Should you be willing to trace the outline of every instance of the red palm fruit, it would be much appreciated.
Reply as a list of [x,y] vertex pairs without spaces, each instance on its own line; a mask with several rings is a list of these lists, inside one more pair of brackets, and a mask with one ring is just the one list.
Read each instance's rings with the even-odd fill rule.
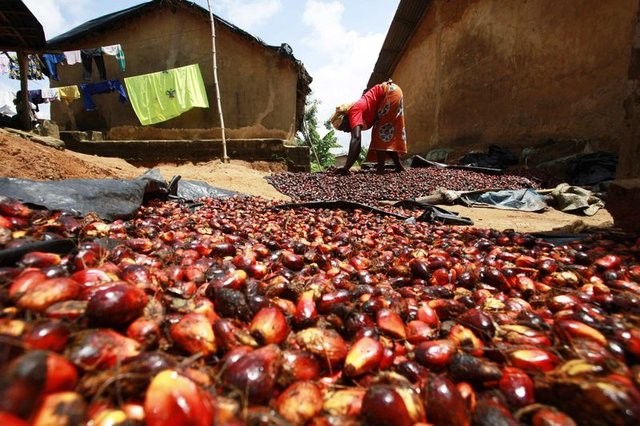
[[515,265],[519,267],[529,268],[533,268],[537,266],[537,261],[534,257],[525,255],[520,255],[515,261]]
[[580,303],[579,299],[575,296],[571,294],[562,294],[553,296],[546,300],[546,306],[553,312],[557,312],[563,310],[569,310]]
[[46,396],[34,416],[31,424],[35,426],[54,425],[60,425],[83,424],[87,418],[87,406],[81,394],[74,392],[58,392]]
[[452,356],[451,362],[449,365],[449,377],[457,382],[462,381],[470,382],[475,385],[482,384],[490,384],[500,379],[502,374],[499,365],[486,359],[474,356],[464,352],[458,352]]
[[465,401],[455,384],[445,376],[440,375],[432,377],[428,380],[423,390],[423,397],[429,423],[435,426],[445,425],[458,426],[469,426],[471,423],[471,416]]
[[121,282],[109,285],[93,293],[88,301],[86,314],[91,323],[102,326],[112,326],[116,327],[128,324],[141,315],[148,301],[147,296],[144,291],[135,286]]
[[335,368],[341,366],[347,354],[347,346],[340,334],[332,329],[324,329],[316,327],[310,327],[296,333],[294,337],[294,342],[298,344],[301,348],[315,355],[330,368]]
[[352,296],[351,292],[345,289],[341,289],[336,291],[324,293],[320,298],[317,305],[318,311],[323,314],[328,313],[333,311],[337,305],[343,304],[349,302]]
[[564,413],[552,407],[543,407],[538,410],[535,413],[531,418],[530,422],[531,426],[576,426],[577,424],[571,417]]
[[508,358],[513,366],[520,368],[526,371],[533,371],[546,372],[552,370],[558,364],[559,360],[557,356],[548,350],[536,348],[530,348],[526,349],[520,349],[513,351],[508,354]]
[[520,408],[535,402],[534,387],[532,379],[521,369],[507,366],[503,368],[503,373],[498,385],[499,389],[505,397],[508,404],[514,408]]
[[460,324],[456,324],[450,329],[448,337],[451,340],[461,349],[469,353],[474,356],[479,357],[483,356],[484,352],[484,344],[471,329]]
[[51,266],[59,265],[61,261],[61,257],[59,254],[43,252],[29,252],[22,257],[20,261],[25,267],[44,268]]
[[215,244],[211,247],[213,255],[218,256],[224,257],[231,256],[235,256],[237,252],[236,248],[233,243],[225,242],[222,242]]
[[216,352],[217,348],[212,325],[204,315],[197,313],[190,313],[183,316],[178,322],[171,325],[169,331],[169,335],[177,347],[190,354],[200,354],[207,356]]
[[349,263],[358,271],[362,271],[368,269],[371,263],[370,259],[364,256],[360,255],[354,255],[356,256],[352,256],[349,260]]
[[44,351],[30,351],[14,359],[8,364],[4,365],[0,373],[0,412],[7,412],[27,420],[35,410],[43,394],[43,390],[46,385],[48,371],[47,368],[47,362],[48,354]]
[[457,346],[453,341],[446,339],[438,339],[419,343],[415,348],[414,352],[416,361],[422,365],[430,369],[439,370],[447,367],[451,361],[453,354],[455,354],[457,350]]
[[107,254],[101,247],[96,244],[90,244],[81,246],[76,254],[73,259],[73,264],[76,270],[81,270],[87,268],[98,267],[105,259]]
[[143,348],[151,348],[157,346],[161,333],[158,322],[152,319],[143,317],[139,317],[129,324],[127,328],[127,336],[141,344]]
[[420,278],[425,280],[429,280],[431,276],[430,271],[428,267],[428,262],[424,259],[414,258],[409,262],[409,266],[410,270],[414,277]]
[[52,304],[45,310],[44,314],[48,319],[69,320],[76,320],[84,316],[86,310],[87,302],[80,300],[67,300]]
[[438,330],[430,326],[424,322],[418,320],[414,320],[407,323],[406,328],[406,338],[409,343],[416,344],[420,342],[430,340],[434,338],[438,335]]
[[300,381],[316,380],[320,378],[321,372],[321,367],[317,358],[312,354],[308,352],[299,350],[287,349],[282,352],[282,366],[278,376],[277,381],[280,386],[285,387],[295,382]]
[[261,262],[256,262],[248,267],[246,272],[247,272],[250,277],[254,278],[259,280],[264,278],[267,275],[268,271],[268,266]]
[[63,321],[45,320],[35,324],[27,331],[22,336],[23,342],[31,349],[39,349],[59,352],[63,351],[67,344],[70,334],[70,329]]
[[87,329],[74,334],[72,340],[68,346],[66,353],[67,358],[76,365],[85,370],[92,371],[106,369],[113,367],[118,363],[135,356],[140,353],[140,344],[134,340],[124,336],[112,329]]
[[254,316],[249,326],[249,330],[258,343],[262,345],[274,343],[278,344],[284,341],[289,334],[290,330],[286,317],[278,307],[266,307],[259,310]]
[[88,268],[78,271],[74,272],[71,276],[72,279],[77,282],[86,287],[90,287],[94,285],[109,282],[117,281],[119,279],[115,275],[101,269],[95,268]]
[[464,382],[457,382],[456,387],[465,402],[465,404],[469,413],[473,413],[475,411],[477,400],[477,396],[475,391],[473,387],[470,383],[462,381]]
[[164,370],[153,378],[146,391],[144,401],[145,423],[150,426],[183,425],[206,426],[212,425],[215,413],[214,403],[211,396],[204,391],[188,378],[173,370]]
[[616,340],[620,342],[626,351],[636,358],[640,358],[640,331],[636,328],[631,328],[624,330],[617,330],[614,335]]
[[349,418],[357,417],[361,414],[362,404],[366,389],[359,387],[352,387],[350,388],[342,388],[330,389],[325,393],[323,405],[323,411],[331,415],[338,416],[351,417]]
[[479,276],[480,280],[485,283],[503,292],[507,293],[511,288],[509,281],[507,279],[502,272],[502,271],[497,268],[493,267],[485,267],[480,269]]
[[485,341],[491,340],[495,334],[496,328],[492,317],[481,309],[477,308],[470,308],[457,317],[457,321],[461,324],[473,330],[475,334]]
[[488,425],[515,426],[519,426],[520,423],[507,408],[497,400],[486,397],[480,399],[477,403],[476,408],[472,416],[472,423],[475,425]]
[[568,319],[562,319],[562,320],[554,322],[554,327],[556,334],[562,338],[569,340],[576,338],[583,338],[591,340],[603,346],[607,344],[606,337],[598,330],[580,321]]
[[19,297],[16,303],[19,307],[39,312],[43,312],[51,305],[58,302],[74,299],[80,294],[81,288],[80,284],[67,277],[57,277],[33,283],[30,287],[28,292]]
[[349,350],[346,357],[343,369],[344,375],[351,377],[357,376],[377,369],[383,356],[383,345],[376,339],[369,337],[362,337],[353,344]]
[[303,268],[304,264],[304,256],[296,254],[292,252],[287,250],[283,250],[280,255],[280,260],[283,266],[293,271],[299,271]]
[[256,341],[244,327],[242,323],[233,321],[234,320],[223,318],[218,318],[213,325],[213,330],[215,335],[216,345],[224,354],[236,347],[243,346],[257,347],[259,345]]
[[274,307],[278,308],[284,313],[286,317],[293,317],[296,313],[296,304],[292,301],[288,299],[277,297],[273,297],[270,301]]
[[431,285],[440,286],[456,282],[457,276],[455,270],[442,267],[443,268],[438,268],[432,271],[430,281]]
[[313,290],[307,290],[300,295],[296,305],[296,311],[294,317],[295,324],[301,327],[308,326],[315,324],[318,319],[318,314],[314,297],[314,293]]
[[376,323],[379,330],[390,337],[404,339],[406,338],[406,332],[404,322],[398,313],[387,308],[383,308],[378,311],[376,315]]
[[211,324],[215,323],[219,317],[218,313],[215,311],[215,307],[213,302],[209,298],[196,296],[194,304],[190,311],[194,313],[199,313],[203,315],[208,319]]
[[39,269],[33,268],[27,268],[17,277],[12,281],[9,287],[9,297],[13,299],[18,298],[30,290],[34,285],[47,279],[45,273]]
[[275,404],[276,409],[281,416],[294,425],[303,425],[308,421],[317,416],[323,408],[323,400],[322,393],[319,386],[313,382],[307,381],[294,383],[285,389],[277,398]]
[[375,384],[367,389],[362,401],[361,417],[366,424],[374,426],[378,425],[393,426],[411,426],[418,422],[425,421],[425,410],[423,404],[418,395],[412,387],[408,386],[396,386],[389,384]]
[[9,217],[15,217],[28,218],[32,214],[32,210],[27,206],[19,201],[15,199],[6,197],[0,197],[0,214]]
[[230,288],[235,290],[239,290],[245,286],[247,278],[248,277],[247,272],[242,269],[236,269],[229,272],[221,278],[210,281],[209,285],[215,288]]
[[421,302],[418,307],[416,315],[416,319],[422,321],[428,325],[434,328],[438,328],[440,325],[440,321],[436,311],[425,302]]
[[13,414],[6,412],[0,412],[0,424],[4,426],[29,426],[28,422]]
[[551,340],[547,333],[522,325],[516,324],[501,324],[497,330],[497,335],[505,341],[515,345],[526,345],[538,347],[546,347],[551,345]]
[[518,291],[525,297],[531,296],[536,293],[536,288],[535,283],[533,279],[523,274],[518,274],[513,277],[511,281],[512,288]]
[[241,270],[245,271],[252,265],[256,263],[256,259],[255,254],[247,250],[234,256],[232,262],[235,267]]
[[78,373],[75,366],[64,357],[58,354],[51,352],[49,352],[46,359],[47,375],[43,392],[47,394],[59,392],[69,391],[73,390],[78,382]]
[[282,359],[281,351],[277,345],[270,344],[243,355],[236,361],[224,367],[221,377],[223,382],[246,397],[249,402],[255,404],[260,404],[266,402],[271,398]]
[[621,265],[622,259],[617,255],[611,254],[607,254],[595,260],[593,263],[596,267],[602,270],[613,269],[617,268]]

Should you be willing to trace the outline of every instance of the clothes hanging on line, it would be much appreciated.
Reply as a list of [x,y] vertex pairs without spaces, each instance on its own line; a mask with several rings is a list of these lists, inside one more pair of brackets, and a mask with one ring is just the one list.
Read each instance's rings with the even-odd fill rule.
[[120,44],[114,44],[116,45],[104,46],[101,48],[103,53],[109,55],[114,56],[118,64],[120,71],[124,72],[126,67],[126,63],[125,56]]
[[[28,67],[27,72],[27,78],[30,80],[43,80],[44,78],[41,67],[43,67],[38,57],[34,55],[29,54],[27,58],[27,63]],[[9,66],[9,78],[12,79],[20,80],[20,68],[17,59],[11,59]]]
[[83,68],[83,81],[87,82],[91,81],[92,73],[92,62],[95,62],[97,68],[99,73],[100,80],[107,80],[106,70],[103,57],[102,48],[93,48],[91,49],[85,49],[81,50],[81,56]]
[[83,100],[84,106],[86,111],[93,111],[97,108],[92,98],[92,95],[116,92],[119,94],[119,101],[122,103],[127,103],[128,98],[123,86],[119,80],[115,79],[116,80],[108,80],[96,83],[92,83],[80,84],[79,89]]
[[17,114],[15,102],[16,92],[8,91],[0,91],[0,114],[7,116],[13,116]]
[[195,107],[209,108],[207,94],[198,63],[169,70],[125,78],[125,84],[135,113],[142,125],[147,125],[165,121],[178,116]]
[[41,94],[42,98],[46,101],[51,102],[55,100],[59,100],[59,92],[57,88],[43,88],[45,89],[41,89]]
[[9,57],[5,54],[0,54],[0,75],[5,75],[9,73],[10,60]]
[[77,99],[81,98],[81,94],[77,85],[72,85],[66,86],[57,87],[58,95],[59,99],[64,102],[68,104],[72,102]]
[[57,68],[57,64],[62,63],[66,60],[65,54],[56,54],[46,53],[42,55],[42,62],[44,63],[45,67],[43,71],[47,77],[56,81],[59,80]]
[[77,63],[81,63],[82,62],[80,50],[76,50],[72,51],[68,51],[64,52],[65,58],[68,65],[73,65]]

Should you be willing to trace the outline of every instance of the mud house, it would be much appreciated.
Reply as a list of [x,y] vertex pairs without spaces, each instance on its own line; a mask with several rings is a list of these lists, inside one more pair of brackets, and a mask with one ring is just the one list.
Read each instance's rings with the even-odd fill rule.
[[368,87],[392,77],[404,90],[410,154],[424,154],[441,148],[461,152],[493,144],[513,148],[518,154],[527,148],[548,147],[547,157],[538,160],[549,160],[580,151],[606,151],[619,154],[618,178],[640,177],[640,146],[637,133],[640,63],[638,40],[639,4],[638,0],[569,0],[565,1],[535,0],[508,2],[493,0],[401,0],[368,83]]
[[[103,56],[107,79],[119,79],[164,71],[194,64],[199,65],[208,98],[209,108],[194,108],[172,119],[149,126],[142,126],[130,104],[120,102],[117,93],[92,96],[97,108],[88,111],[79,99],[70,103],[54,102],[51,108],[51,117],[63,130],[102,131],[108,139],[200,139],[220,137],[220,121],[215,91],[212,54],[212,30],[209,11],[192,2],[177,0],[153,0],[84,23],[75,28],[48,41],[48,49],[55,52],[67,52],[106,46],[120,45],[125,58],[124,71],[115,57]],[[271,46],[215,15],[215,34],[220,95],[227,139],[268,139],[291,140],[300,125],[311,78],[302,63],[296,59],[289,45]],[[83,64],[69,65],[65,62],[58,66],[59,81],[52,80],[52,87],[61,87],[83,83]],[[96,64],[92,64],[92,81],[99,80]]]

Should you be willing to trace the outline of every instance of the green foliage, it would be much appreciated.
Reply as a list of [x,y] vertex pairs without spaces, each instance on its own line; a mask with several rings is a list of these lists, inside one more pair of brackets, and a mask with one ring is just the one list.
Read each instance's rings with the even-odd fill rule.
[[325,122],[325,128],[330,129],[322,138],[317,129],[318,126],[317,113],[318,100],[307,98],[303,120],[302,130],[296,134],[296,142],[302,146],[309,146],[311,153],[311,171],[322,171],[334,165],[335,163],[335,157],[330,150],[339,146],[333,129]]

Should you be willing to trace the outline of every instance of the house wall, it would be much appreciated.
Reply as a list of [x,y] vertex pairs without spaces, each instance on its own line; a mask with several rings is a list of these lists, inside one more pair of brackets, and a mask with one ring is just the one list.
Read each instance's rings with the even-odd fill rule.
[[403,89],[405,95],[406,121],[410,153],[423,154],[434,148],[446,147],[461,150],[494,143],[509,147],[527,147],[550,139],[558,141],[587,140],[593,149],[604,149],[617,153],[625,126],[624,100],[628,95],[628,73],[634,24],[639,0],[529,0],[525,1],[477,0],[435,1],[429,8],[391,76]]
[[[167,9],[157,9],[144,14],[139,19],[124,21],[121,27],[83,39],[74,45],[64,46],[64,51],[120,43],[126,55],[126,71],[121,73],[114,58],[106,55],[107,79],[119,78],[124,84],[124,77],[139,75],[199,63],[209,99],[210,109],[195,108],[173,119],[152,126],[167,129],[173,128],[200,129],[220,126],[213,75],[211,27],[208,19],[201,14],[177,7],[175,13]],[[262,137],[291,139],[295,131],[297,70],[292,61],[261,45],[231,31],[223,25],[216,25],[217,60],[221,99],[225,128],[240,129],[243,138]],[[141,126],[131,106],[119,103],[117,93],[93,96],[98,111],[86,112],[80,99],[69,105],[58,102],[52,104],[51,116],[64,130],[106,130],[123,126]],[[59,66],[60,80],[56,86],[82,83],[82,65]],[[98,80],[94,65],[94,81]]]

